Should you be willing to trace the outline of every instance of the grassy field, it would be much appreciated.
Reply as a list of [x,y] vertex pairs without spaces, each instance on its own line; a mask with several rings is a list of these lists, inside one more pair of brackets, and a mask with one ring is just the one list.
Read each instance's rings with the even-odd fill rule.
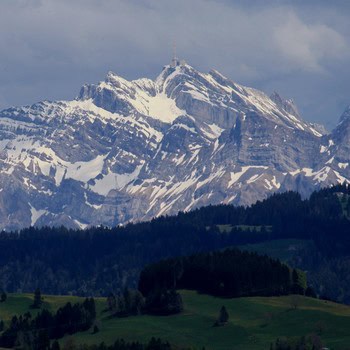
[[[190,291],[181,291],[184,303],[184,312],[178,315],[165,317],[145,316],[138,316],[126,318],[110,318],[108,313],[104,312],[105,302],[103,298],[96,299],[97,303],[99,333],[93,334],[89,332],[79,333],[73,336],[74,342],[92,344],[103,342],[111,343],[118,338],[146,342],[153,336],[158,337],[178,345],[194,346],[200,350],[203,346],[208,350],[246,349],[250,350],[269,349],[270,343],[280,336],[295,337],[314,332],[318,329],[322,330],[321,336],[326,346],[332,349],[350,349],[350,307],[338,304],[297,296],[274,297],[270,298],[260,297],[232,299],[220,299]],[[6,303],[0,303],[0,317],[7,322],[14,313],[20,314],[28,311],[32,302],[32,295],[10,295]],[[68,297],[45,296],[45,307],[54,310],[70,301],[79,301],[77,297]],[[226,306],[230,316],[229,324],[223,327],[212,327],[222,305]],[[297,305],[296,309],[291,308],[293,303]],[[67,340],[63,338],[62,343]]]

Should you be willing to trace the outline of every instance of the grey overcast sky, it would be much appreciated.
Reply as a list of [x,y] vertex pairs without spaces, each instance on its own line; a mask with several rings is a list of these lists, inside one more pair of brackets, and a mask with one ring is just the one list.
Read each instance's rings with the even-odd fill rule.
[[111,70],[129,79],[144,77],[155,78],[172,57],[172,42],[176,39],[178,55],[199,70],[206,71],[215,68],[236,82],[263,90],[269,94],[276,90],[282,95],[295,100],[304,119],[325,124],[328,129],[333,128],[346,106],[350,104],[350,1],[310,0],[236,0],[22,0],[0,0],[0,108],[33,103],[45,99],[53,100],[74,98],[83,84],[101,81],[107,72]]

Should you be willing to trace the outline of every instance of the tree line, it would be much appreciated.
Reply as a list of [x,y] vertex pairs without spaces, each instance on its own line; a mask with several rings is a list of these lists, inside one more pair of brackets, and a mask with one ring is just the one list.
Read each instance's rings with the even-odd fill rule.
[[[122,293],[125,287],[136,288],[141,270],[148,264],[167,258],[217,250],[232,246],[265,242],[277,239],[291,238],[306,239],[313,242],[315,249],[304,252],[303,256],[296,258],[293,266],[308,270],[308,276],[315,290],[332,279],[332,288],[327,289],[329,293],[335,293],[333,297],[341,296],[343,302],[350,301],[350,295],[342,292],[344,282],[350,274],[349,256],[350,246],[350,191],[348,185],[339,185],[313,193],[309,199],[302,199],[298,193],[288,192],[274,195],[249,207],[225,205],[210,206],[169,217],[162,217],[146,222],[111,228],[95,227],[82,231],[63,228],[30,228],[17,232],[0,232],[0,287],[9,292],[23,291],[29,292],[39,285],[42,291],[48,294],[65,294],[106,296],[111,292],[118,294]],[[226,225],[231,228],[223,234],[218,225]],[[329,271],[337,267],[337,274],[330,277]],[[322,263],[322,271],[317,270]]]

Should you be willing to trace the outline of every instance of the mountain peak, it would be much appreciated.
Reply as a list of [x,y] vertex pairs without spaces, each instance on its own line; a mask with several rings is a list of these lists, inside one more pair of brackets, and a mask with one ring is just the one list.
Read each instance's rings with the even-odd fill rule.
[[114,86],[119,86],[117,87],[126,86],[130,86],[131,82],[126,79],[120,76],[112,71],[109,71],[106,76],[105,81],[105,83],[108,83]]
[[[189,210],[208,204],[230,203],[248,205],[276,191],[298,190],[306,196],[314,188],[350,179],[348,139],[348,123],[341,125],[327,137],[315,126],[298,118],[297,108],[292,100],[286,100],[276,92],[270,98],[262,91],[237,84],[216,70],[204,74],[182,61],[176,59],[164,67],[156,80],[144,78],[129,81],[110,71],[103,80],[95,84],[84,85],[77,100],[40,103],[28,107],[16,108],[0,112],[1,155],[0,198],[0,228],[12,229],[32,225],[70,225],[75,228],[101,224],[111,226],[134,220],[143,220],[162,215],[173,214],[180,210]],[[341,121],[350,120],[350,106],[343,114]],[[15,205],[10,201],[19,197]]]
[[171,63],[167,65],[164,66],[161,72],[158,76],[155,81],[155,83],[159,90],[160,91],[164,90],[166,87],[167,83],[177,76],[180,75],[192,75],[192,73],[197,71],[183,60],[173,59]]

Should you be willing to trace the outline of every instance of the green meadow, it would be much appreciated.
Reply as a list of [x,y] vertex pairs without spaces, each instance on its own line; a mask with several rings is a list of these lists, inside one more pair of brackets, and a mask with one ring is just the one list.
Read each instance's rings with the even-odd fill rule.
[[[350,307],[330,302],[299,296],[267,297],[252,297],[232,299],[222,299],[196,293],[192,291],[181,291],[184,304],[184,310],[181,314],[170,316],[150,316],[146,315],[123,318],[113,318],[105,311],[106,303],[104,298],[96,298],[98,333],[94,334],[90,331],[76,334],[70,337],[76,343],[96,344],[102,342],[109,344],[120,338],[131,341],[135,340],[145,342],[152,337],[159,337],[175,345],[184,346],[190,346],[200,349],[204,346],[207,350],[214,349],[222,350],[231,349],[269,349],[271,343],[279,337],[287,337],[291,338],[313,333],[318,333],[326,346],[331,349],[350,349]],[[28,311],[33,313],[38,312],[30,307],[34,296],[27,294],[10,294],[7,301],[0,304],[0,317],[7,323],[13,314],[22,314]],[[68,296],[44,296],[44,307],[53,311],[69,301],[76,302],[83,298]],[[219,310],[222,305],[226,306],[230,316],[229,323],[222,327],[213,327],[214,322],[218,316]],[[61,340],[62,345],[67,341],[67,337]]]

